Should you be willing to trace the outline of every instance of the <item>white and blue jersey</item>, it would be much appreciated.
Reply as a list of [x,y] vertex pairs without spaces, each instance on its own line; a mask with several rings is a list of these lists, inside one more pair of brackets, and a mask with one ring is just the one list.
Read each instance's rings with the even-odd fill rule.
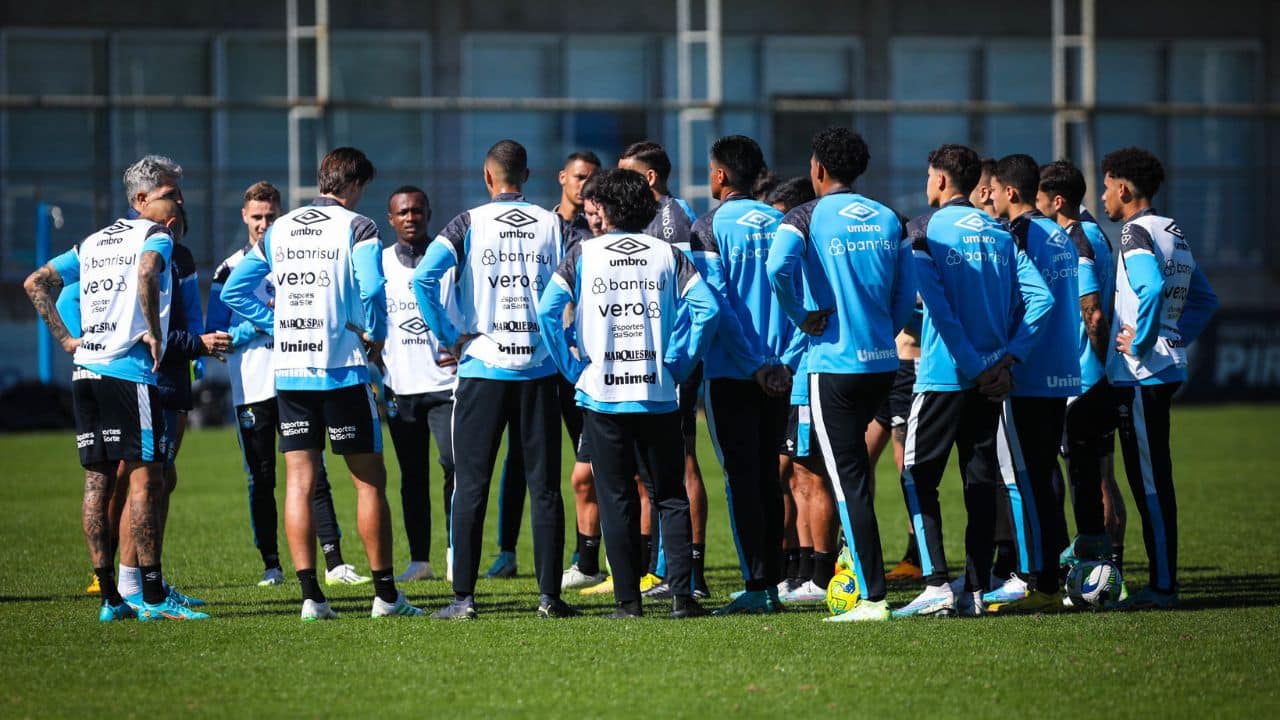
[[[349,210],[331,198],[321,197],[311,204],[285,214],[269,228],[261,241],[233,269],[222,288],[221,299],[229,309],[249,320],[259,331],[275,336],[272,357],[277,390],[329,390],[367,383],[369,379],[360,333],[366,333],[372,341],[382,341],[386,334],[386,300],[377,227],[370,219]],[[268,275],[275,290],[274,306],[269,306],[257,292]]]
[[767,260],[782,214],[770,206],[735,192],[708,214],[698,219],[691,231],[690,250],[696,267],[715,292],[720,306],[720,318],[717,338],[707,353],[704,363],[704,377],[709,380],[719,378],[748,379],[764,364],[780,364],[794,327],[777,305],[767,274]]
[[[1077,251],[1079,272],[1078,279],[1080,298],[1094,293],[1098,295],[1104,326],[1108,328],[1113,314],[1115,286],[1115,266],[1109,241],[1097,223],[1083,220],[1074,222],[1065,229]],[[1082,316],[1079,323],[1078,347],[1081,372],[1081,394],[1088,392],[1096,383],[1105,378],[1105,367],[1093,348]]]
[[[138,268],[144,252],[158,252],[164,261],[159,277],[158,312],[161,324],[162,341],[167,339],[173,281],[169,269],[174,243],[166,228],[148,220],[123,218],[90,236],[75,247],[49,261],[68,288],[57,305],[65,320],[72,320],[81,342],[74,355],[75,364],[100,375],[150,385],[158,384],[149,349],[139,341],[148,330],[139,303]],[[78,283],[77,291],[71,296],[70,287]]]
[[[458,377],[519,381],[542,378],[557,373],[556,366],[540,337],[537,314],[538,302],[563,256],[560,216],[526,201],[520,193],[501,193],[491,202],[456,216],[431,243],[413,275],[414,292],[425,323],[445,348],[452,348],[460,335],[476,335],[463,349],[458,368]],[[441,300],[441,281],[450,268],[455,269],[454,318],[450,316]]]
[[[584,241],[572,248],[555,273],[541,299],[538,314],[541,337],[560,371],[576,387],[575,400],[579,406],[601,413],[669,413],[678,410],[677,385],[691,373],[713,339],[718,311],[717,299],[685,255],[669,243],[647,235],[616,232]],[[679,336],[674,332],[679,308],[689,317],[689,331]],[[574,321],[569,329],[561,322],[568,304],[574,303]]]
[[1082,393],[1078,347],[1079,332],[1082,320],[1079,301],[1080,295],[1078,280],[1079,260],[1076,248],[1062,228],[1035,209],[1013,219],[1008,226],[1015,244],[1039,272],[1053,297],[1053,305],[1032,348],[1012,369],[1013,385],[1011,395],[1018,397],[1072,397]]
[[1117,266],[1115,305],[1111,334],[1114,338],[1125,324],[1134,329],[1130,353],[1122,353],[1113,347],[1109,350],[1106,368],[1108,379],[1115,385],[1150,385],[1183,382],[1186,378],[1186,348],[1206,327],[1218,305],[1218,298],[1194,259],[1189,245],[1175,221],[1148,208],[1137,213],[1126,221],[1121,231],[1120,256]]
[[914,254],[917,289],[924,307],[921,334],[921,356],[914,392],[959,391],[974,387],[977,376],[1007,354],[1025,358],[1054,303],[1043,277],[1017,249],[1010,234],[987,214],[977,210],[965,199],[956,199],[909,222],[907,228]]
[[[232,271],[252,252],[253,244],[248,244],[224,260],[213,273],[205,327],[211,332],[222,331],[231,335],[231,351],[225,357],[230,378],[233,405],[238,406],[265,401],[276,396],[274,373],[272,368],[273,336],[260,331],[245,317],[230,310],[221,299],[221,292]],[[274,304],[275,290],[268,275],[262,279],[254,292],[262,302],[269,305]]]
[[808,373],[849,374],[892,372],[899,368],[895,337],[914,312],[916,294],[910,243],[896,214],[886,206],[844,188],[791,210],[783,219],[768,257],[768,274],[779,305],[788,318],[797,326],[804,321],[809,309],[836,309],[822,335],[809,338],[805,361]]

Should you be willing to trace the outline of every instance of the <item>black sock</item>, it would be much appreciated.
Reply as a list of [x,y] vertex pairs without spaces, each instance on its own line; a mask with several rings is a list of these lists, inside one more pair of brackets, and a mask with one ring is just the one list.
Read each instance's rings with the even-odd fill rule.
[[394,576],[391,569],[387,569],[377,570],[376,569],[371,572],[376,596],[387,603],[395,603],[398,598],[398,593],[395,585]]
[[798,566],[798,573],[795,577],[803,579],[812,577],[813,573],[813,547],[801,547],[799,550],[800,556]]
[[647,563],[646,568],[646,572],[651,572],[654,570],[653,535],[641,534],[642,545],[645,554],[644,558]]
[[919,548],[915,533],[908,533],[908,544],[904,559],[917,566],[921,566],[921,562]]
[[1009,542],[998,542],[996,546],[995,561],[992,572],[997,578],[1006,579],[1016,570],[1016,561],[1013,543]]
[[282,569],[278,554],[264,554],[263,557],[264,570],[277,569]]
[[577,532],[578,569],[586,575],[597,575],[600,571],[599,558],[600,536],[590,536]]
[[321,548],[325,557],[326,569],[331,570],[341,565],[345,564],[343,558],[339,540],[332,543],[322,543]]
[[164,601],[167,594],[164,587],[161,566],[157,565],[143,565],[139,568],[142,579],[144,603],[152,604],[158,604]]
[[800,550],[792,548],[784,551],[784,558],[785,578],[789,579],[798,578],[799,576]]
[[297,570],[296,575],[301,585],[303,599],[321,603],[326,602],[326,598],[320,588],[317,578],[317,571],[314,569]]
[[123,601],[118,591],[115,574],[113,567],[109,566],[105,568],[95,568],[94,573],[98,580],[101,593],[101,597],[104,604],[118,605]]
[[705,543],[694,543],[692,546],[692,564],[691,571],[693,584],[696,589],[706,585],[705,576]]
[[813,583],[820,588],[825,589],[829,584],[835,573],[835,568],[837,553],[831,552],[820,552],[814,551],[812,560],[813,568],[811,578]]

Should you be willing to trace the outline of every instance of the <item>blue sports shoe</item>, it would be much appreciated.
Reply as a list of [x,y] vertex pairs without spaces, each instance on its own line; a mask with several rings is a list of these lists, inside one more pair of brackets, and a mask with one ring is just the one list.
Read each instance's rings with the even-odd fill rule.
[[1025,582],[1015,575],[1011,575],[1009,579],[1002,585],[987,593],[983,597],[983,601],[987,606],[1011,603],[1026,599],[1030,594],[1030,589]]
[[768,593],[764,590],[757,591],[746,591],[734,599],[728,604],[712,612],[713,616],[721,616],[735,614],[765,614],[779,612],[782,605],[771,600]]
[[934,616],[943,617],[955,615],[955,600],[949,584],[934,586],[927,586],[918,596],[905,606],[892,611],[891,616],[895,618],[926,616]]
[[502,551],[497,556],[494,562],[485,575],[486,578],[503,578],[514,577],[517,573],[516,557],[514,552]]
[[166,584],[168,598],[177,604],[187,607],[200,607],[207,604],[204,600],[183,594],[172,586]]
[[109,622],[136,618],[138,613],[126,602],[122,601],[119,605],[113,605],[104,602],[100,608],[99,618],[100,622]]
[[196,611],[177,603],[169,596],[164,601],[158,604],[151,604],[143,602],[137,613],[138,620],[144,622],[160,620],[199,620],[210,619],[208,614]]

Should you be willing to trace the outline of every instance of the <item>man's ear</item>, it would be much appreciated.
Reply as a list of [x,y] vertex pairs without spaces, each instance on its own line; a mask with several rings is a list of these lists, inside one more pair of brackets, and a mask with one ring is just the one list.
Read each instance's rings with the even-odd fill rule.
[[522,173],[521,182],[521,186],[527,183],[530,176],[530,172],[527,167]]
[[658,176],[656,170],[651,169],[647,169],[645,173],[646,182],[651,188],[656,186],[658,183]]

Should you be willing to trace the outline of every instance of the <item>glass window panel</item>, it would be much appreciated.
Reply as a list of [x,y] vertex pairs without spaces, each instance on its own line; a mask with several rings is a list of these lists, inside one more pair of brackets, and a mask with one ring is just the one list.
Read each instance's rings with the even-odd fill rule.
[[96,94],[104,91],[100,69],[106,65],[105,39],[70,36],[26,36],[11,34],[5,38],[6,54],[4,62],[8,92],[15,94]]
[[1170,99],[1177,102],[1222,103],[1251,103],[1258,99],[1257,89],[1259,85],[1257,51],[1251,47],[1225,44],[1220,46],[1198,43],[1174,43],[1170,55]]
[[986,99],[996,101],[1046,103],[1052,100],[1052,56],[1049,41],[991,40],[986,43],[983,61]]
[[[287,96],[287,58],[285,41],[278,35],[255,34],[229,35],[224,39],[225,75],[225,95],[232,99],[249,99],[265,96]],[[313,63],[308,53],[300,53],[303,60],[302,74],[314,74]]]
[[764,43],[764,94],[769,96],[782,95],[802,95],[839,97],[850,97],[853,92],[853,44],[849,39],[824,37],[771,39]]
[[112,67],[112,87],[118,93],[128,95],[204,95],[210,93],[210,59],[208,38],[204,35],[184,34],[173,36],[168,33],[119,33],[113,38],[115,58]]
[[423,58],[426,37],[412,37],[381,34],[375,35],[358,33],[354,34],[335,34],[330,45],[333,71],[331,93],[336,98],[363,98],[385,96],[415,96],[425,93],[428,80],[424,77]]
[[1041,163],[1051,161],[1053,152],[1052,139],[1052,116],[1048,114],[1024,113],[987,114],[984,119],[984,141],[982,150],[984,154],[999,157],[1015,153],[1029,154]]
[[470,95],[480,97],[527,97],[554,96],[558,94],[559,64],[559,44],[550,38],[479,34],[468,37],[466,44],[466,66],[465,91]]
[[604,98],[635,101],[643,101],[649,97],[649,54],[647,40],[628,36],[570,36],[567,41],[567,96],[577,98]]
[[282,110],[232,110],[225,113],[225,163],[231,169],[256,173],[265,176],[273,176],[287,172],[288,155],[287,112]]
[[892,77],[891,92],[893,98],[899,100],[966,100],[971,98],[975,56],[973,44],[933,38],[911,38],[892,41],[890,55]]
[[1097,73],[1097,99],[1100,104],[1115,103],[1128,104],[1157,101],[1162,98],[1161,77],[1161,49],[1156,43],[1126,39],[1122,41],[1100,40],[1097,45],[1096,63]]

